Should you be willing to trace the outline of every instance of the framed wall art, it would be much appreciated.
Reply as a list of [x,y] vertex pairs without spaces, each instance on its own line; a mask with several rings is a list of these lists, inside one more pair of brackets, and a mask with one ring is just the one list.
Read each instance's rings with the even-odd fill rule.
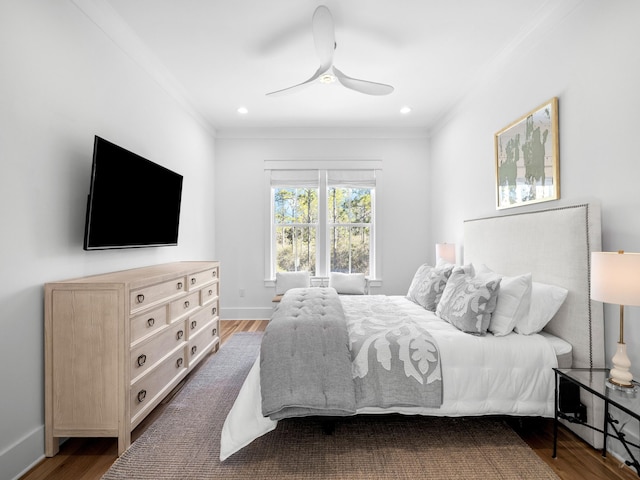
[[497,208],[501,209],[560,199],[558,116],[558,99],[555,97],[521,117],[495,134],[495,160]]

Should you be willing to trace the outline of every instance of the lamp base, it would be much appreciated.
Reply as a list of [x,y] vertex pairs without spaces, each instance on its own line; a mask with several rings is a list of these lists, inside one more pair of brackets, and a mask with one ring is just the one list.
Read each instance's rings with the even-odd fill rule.
[[630,371],[631,364],[627,354],[626,344],[621,341],[617,345],[617,349],[612,361],[614,367],[610,371],[610,377],[606,383],[606,386],[620,391],[628,391],[632,393],[636,390],[633,380],[633,376]]
[[616,383],[613,379],[609,378],[605,383],[605,386],[610,389],[628,394],[629,395],[635,395],[638,391],[638,386],[635,384],[627,385],[623,385]]

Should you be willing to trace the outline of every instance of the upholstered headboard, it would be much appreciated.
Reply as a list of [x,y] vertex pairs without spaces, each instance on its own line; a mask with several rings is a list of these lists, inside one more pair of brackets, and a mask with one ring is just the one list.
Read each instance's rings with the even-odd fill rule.
[[[603,309],[602,303],[590,301],[590,252],[601,250],[601,229],[599,204],[583,204],[524,213],[464,221],[464,263],[483,263],[493,270],[505,275],[514,275],[531,272],[533,281],[565,287],[569,292],[567,298],[558,312],[547,326],[545,330],[568,341],[573,347],[573,367],[605,367]],[[579,434],[592,444],[597,443],[593,435],[580,429]],[[591,408],[589,414],[598,416],[597,408]]]

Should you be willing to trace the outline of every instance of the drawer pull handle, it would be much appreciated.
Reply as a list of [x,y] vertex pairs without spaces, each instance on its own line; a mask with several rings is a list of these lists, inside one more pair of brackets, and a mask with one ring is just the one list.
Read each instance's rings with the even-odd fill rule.
[[154,325],[155,321],[155,319],[153,318],[149,318],[147,321],[148,327],[152,327]]
[[193,320],[191,323],[191,328],[192,330],[196,328],[195,327],[197,326],[197,321]]
[[184,307],[185,309],[189,308],[190,303],[189,301],[185,301],[184,303]]
[[181,357],[177,359],[176,364],[176,368],[180,368],[182,366],[183,362],[183,357],[182,359]]
[[212,333],[213,336],[216,336],[217,334],[217,328],[213,328]]
[[145,354],[141,354],[137,359],[137,363],[139,367],[143,366],[145,363],[147,358]]
[[182,282],[178,282],[176,285],[177,290],[181,290],[183,288],[183,284]]
[[193,346],[192,346],[191,350],[191,354],[193,355],[195,354],[197,350],[197,346],[195,345]]
[[183,337],[184,333],[183,330],[179,330],[176,335],[177,340],[179,340]]
[[212,307],[212,314],[215,315],[216,315],[217,311],[217,307]]
[[214,278],[217,277],[217,270],[213,270],[212,275]]
[[137,302],[139,303],[143,303],[145,299],[144,295],[142,294],[138,294],[136,298]]
[[213,295],[213,290],[211,289],[208,290],[208,295],[211,296]]
[[196,279],[197,278],[193,277],[191,279],[191,285],[194,285],[196,283]]
[[144,390],[139,391],[137,395],[138,402],[141,403],[143,402],[146,396],[146,390],[142,389]]

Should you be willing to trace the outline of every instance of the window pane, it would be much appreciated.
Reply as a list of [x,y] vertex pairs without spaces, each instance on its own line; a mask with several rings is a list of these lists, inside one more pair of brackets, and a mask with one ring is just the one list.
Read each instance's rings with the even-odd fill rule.
[[341,188],[330,188],[328,194],[328,223],[349,223],[348,203],[345,198],[345,191]]
[[315,275],[316,235],[316,227],[276,227],[276,271],[309,271],[312,276]]
[[331,244],[330,249],[331,263],[330,268],[332,272],[353,273],[360,273],[369,274],[370,248],[370,227],[357,227],[335,226],[330,229],[330,240]]
[[361,189],[338,187],[330,187],[328,194],[328,201],[329,223],[371,223],[371,189]]
[[318,213],[318,196],[317,189],[305,188],[274,188],[274,221],[276,224],[299,223],[317,223]]
[[351,273],[363,273],[367,275],[369,274],[370,253],[370,227],[351,227]]
[[351,205],[350,205],[353,223],[371,223],[371,189],[352,189],[351,192]]

